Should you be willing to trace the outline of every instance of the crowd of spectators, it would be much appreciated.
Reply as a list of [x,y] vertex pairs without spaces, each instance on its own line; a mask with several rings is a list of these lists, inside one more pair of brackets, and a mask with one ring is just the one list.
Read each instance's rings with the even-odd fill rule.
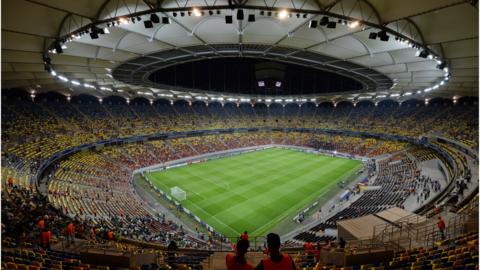
[[411,193],[416,197],[417,202],[420,206],[425,201],[426,201],[430,198],[431,192],[438,193],[441,189],[441,185],[439,181],[431,178],[431,177],[423,175],[416,177],[416,179],[412,184],[411,182],[410,187]]
[[[60,162],[49,176],[48,198],[51,203],[64,214],[71,217],[98,223],[103,227],[116,228],[118,233],[125,237],[147,241],[155,241],[165,243],[173,239],[180,241],[183,232],[176,237],[179,226],[174,223],[154,218],[155,214],[147,211],[148,207],[136,194],[131,182],[131,177],[134,170],[163,162],[190,156],[240,147],[240,142],[249,142],[243,146],[261,145],[274,143],[304,146],[311,146],[312,135],[300,133],[264,132],[258,134],[254,133],[218,135],[167,140],[159,140],[128,144],[119,144],[106,147],[93,151],[79,152]],[[371,140],[352,137],[350,143],[348,139],[342,139],[342,143],[360,145],[365,141],[370,144]],[[157,159],[154,153],[163,153],[162,158]],[[328,140],[329,136],[323,136],[322,139]],[[340,152],[348,148],[338,148]],[[339,140],[336,135],[333,140]],[[159,232],[169,232],[164,234]]]
[[[38,195],[32,185],[31,180],[42,161],[68,148],[108,139],[173,131],[183,131],[225,128],[285,127],[325,128],[372,132],[415,137],[428,133],[435,133],[455,138],[474,148],[478,143],[478,119],[472,111],[477,107],[468,104],[456,105],[443,103],[427,106],[417,104],[391,105],[360,104],[356,106],[343,102],[334,107],[327,104],[314,105],[310,103],[299,106],[295,104],[266,106],[262,103],[253,106],[249,104],[213,103],[208,106],[198,101],[191,105],[181,101],[173,103],[160,101],[150,105],[148,101],[136,100],[128,104],[123,99],[112,97],[100,103],[93,97],[74,97],[70,103],[58,96],[40,96],[34,101],[27,96],[17,95],[2,95],[2,185],[7,185],[8,197],[3,197],[2,228],[9,235],[15,235],[18,226],[20,233],[30,232],[40,217],[48,216],[49,230],[54,236],[61,234],[58,223],[66,224],[73,220],[85,234],[85,238],[112,234],[140,240],[166,243],[172,239],[189,245],[180,226],[149,210],[131,186],[130,177],[133,170],[158,163],[191,156],[241,147],[271,144],[284,144],[310,147],[369,157],[400,151],[406,147],[404,143],[348,136],[272,131],[210,135],[208,136],[149,141],[140,143],[110,146],[92,151],[78,153],[58,163],[50,175],[47,198]],[[413,178],[415,168],[410,161],[404,160],[399,166],[379,165],[380,179],[388,189],[386,193],[372,192],[370,199],[385,205],[402,205],[401,196],[387,199],[385,194],[397,192]],[[354,216],[370,212],[371,201],[361,202],[364,206],[352,207]],[[26,207],[21,212],[28,216],[15,215],[20,207]]]
[[406,102],[400,106],[383,104],[376,106],[370,103],[360,103],[356,106],[343,102],[334,107],[327,104],[321,104],[317,107],[310,103],[300,106],[291,103],[284,107],[274,104],[268,107],[258,103],[254,108],[249,104],[235,105],[229,102],[223,106],[217,103],[210,104],[207,108],[204,103],[195,102],[192,106],[180,101],[171,106],[169,102],[157,102],[151,105],[147,102],[132,102],[128,105],[123,99],[115,98],[105,99],[102,105],[94,97],[73,98],[70,103],[57,97],[39,97],[34,102],[29,98],[18,96],[3,96],[5,106],[2,110],[4,145],[3,155],[9,154],[32,162],[39,161],[66,148],[82,144],[106,139],[171,131],[240,127],[257,127],[261,126],[284,127],[331,128],[382,133],[415,137],[430,133],[439,134],[461,140],[473,146],[478,144],[478,120],[475,113],[476,106],[461,104],[456,105],[443,103],[436,103],[428,106]]

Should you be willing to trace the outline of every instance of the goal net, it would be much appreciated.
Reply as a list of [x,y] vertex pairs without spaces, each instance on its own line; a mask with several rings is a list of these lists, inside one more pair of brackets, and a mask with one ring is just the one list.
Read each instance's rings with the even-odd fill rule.
[[171,188],[171,193],[172,197],[178,200],[178,201],[182,201],[186,199],[186,192],[177,186]]

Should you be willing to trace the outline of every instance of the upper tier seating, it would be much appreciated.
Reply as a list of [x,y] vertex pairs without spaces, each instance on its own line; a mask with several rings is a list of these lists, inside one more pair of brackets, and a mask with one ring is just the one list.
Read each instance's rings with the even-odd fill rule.
[[[453,105],[439,102],[428,106],[413,101],[404,103],[400,106],[386,102],[374,107],[371,103],[360,102],[356,107],[342,101],[335,108],[323,103],[317,107],[310,103],[300,106],[289,104],[285,107],[275,104],[267,107],[263,104],[257,104],[254,108],[249,104],[242,104],[238,106],[227,102],[223,107],[218,103],[212,103],[207,107],[204,103],[196,102],[191,106],[181,101],[175,102],[173,106],[168,102],[158,101],[152,105],[140,102],[133,102],[129,105],[117,98],[106,98],[102,104],[92,97],[74,97],[70,103],[56,98],[38,96],[36,101],[19,97],[2,96],[4,103],[2,114],[3,142],[2,157],[19,158],[35,163],[67,148],[106,139],[171,131],[240,127],[257,127],[261,126],[280,127],[331,128],[383,133],[416,137],[428,133],[439,133],[466,143],[472,146],[478,145],[478,131],[477,106],[457,104]],[[389,151],[397,151],[387,143],[384,148]],[[370,156],[378,154],[373,151]]]

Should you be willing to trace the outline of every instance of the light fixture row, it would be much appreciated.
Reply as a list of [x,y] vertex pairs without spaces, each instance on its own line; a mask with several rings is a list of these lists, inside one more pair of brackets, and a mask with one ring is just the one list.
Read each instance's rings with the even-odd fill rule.
[[[199,95],[195,96],[187,95],[176,95],[161,93],[156,94],[149,92],[136,91],[137,95],[141,95],[153,97],[154,96],[159,97],[174,98],[174,97],[190,101],[194,99],[206,101],[218,101],[222,102],[225,101],[241,103],[257,102],[274,103],[304,103],[309,101],[316,103],[318,98],[312,98],[308,99],[304,98],[257,98],[235,97],[219,97],[203,96]],[[388,98],[397,98],[424,94],[430,92],[439,88],[447,83],[449,79],[448,69],[447,72],[442,80],[438,83],[430,87],[421,90],[404,92],[402,93],[382,94],[371,96],[359,96],[355,99],[361,100],[365,100],[369,99],[376,100]],[[51,76],[65,83],[69,83],[76,87],[80,87],[108,92],[115,92],[112,88],[101,86],[97,86],[87,83],[82,83],[76,80],[70,79],[63,75],[59,74],[51,68],[47,69]],[[116,92],[123,92],[122,88],[115,91]],[[150,88],[153,90],[158,90]]]

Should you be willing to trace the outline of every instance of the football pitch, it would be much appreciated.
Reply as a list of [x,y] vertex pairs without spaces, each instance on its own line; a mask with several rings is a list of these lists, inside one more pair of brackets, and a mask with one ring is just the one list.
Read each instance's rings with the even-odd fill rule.
[[361,165],[360,161],[306,153],[294,150],[275,148],[271,148],[263,150],[231,156],[162,171],[152,172],[146,175],[149,180],[160,189],[170,195],[170,188],[176,186],[187,192],[187,199],[181,202],[183,206],[217,231],[226,236],[232,237],[238,235],[246,229],[250,235],[257,236],[264,235],[280,221],[286,218],[291,218],[312,203],[323,194],[332,188],[336,188],[336,183],[354,173]]

